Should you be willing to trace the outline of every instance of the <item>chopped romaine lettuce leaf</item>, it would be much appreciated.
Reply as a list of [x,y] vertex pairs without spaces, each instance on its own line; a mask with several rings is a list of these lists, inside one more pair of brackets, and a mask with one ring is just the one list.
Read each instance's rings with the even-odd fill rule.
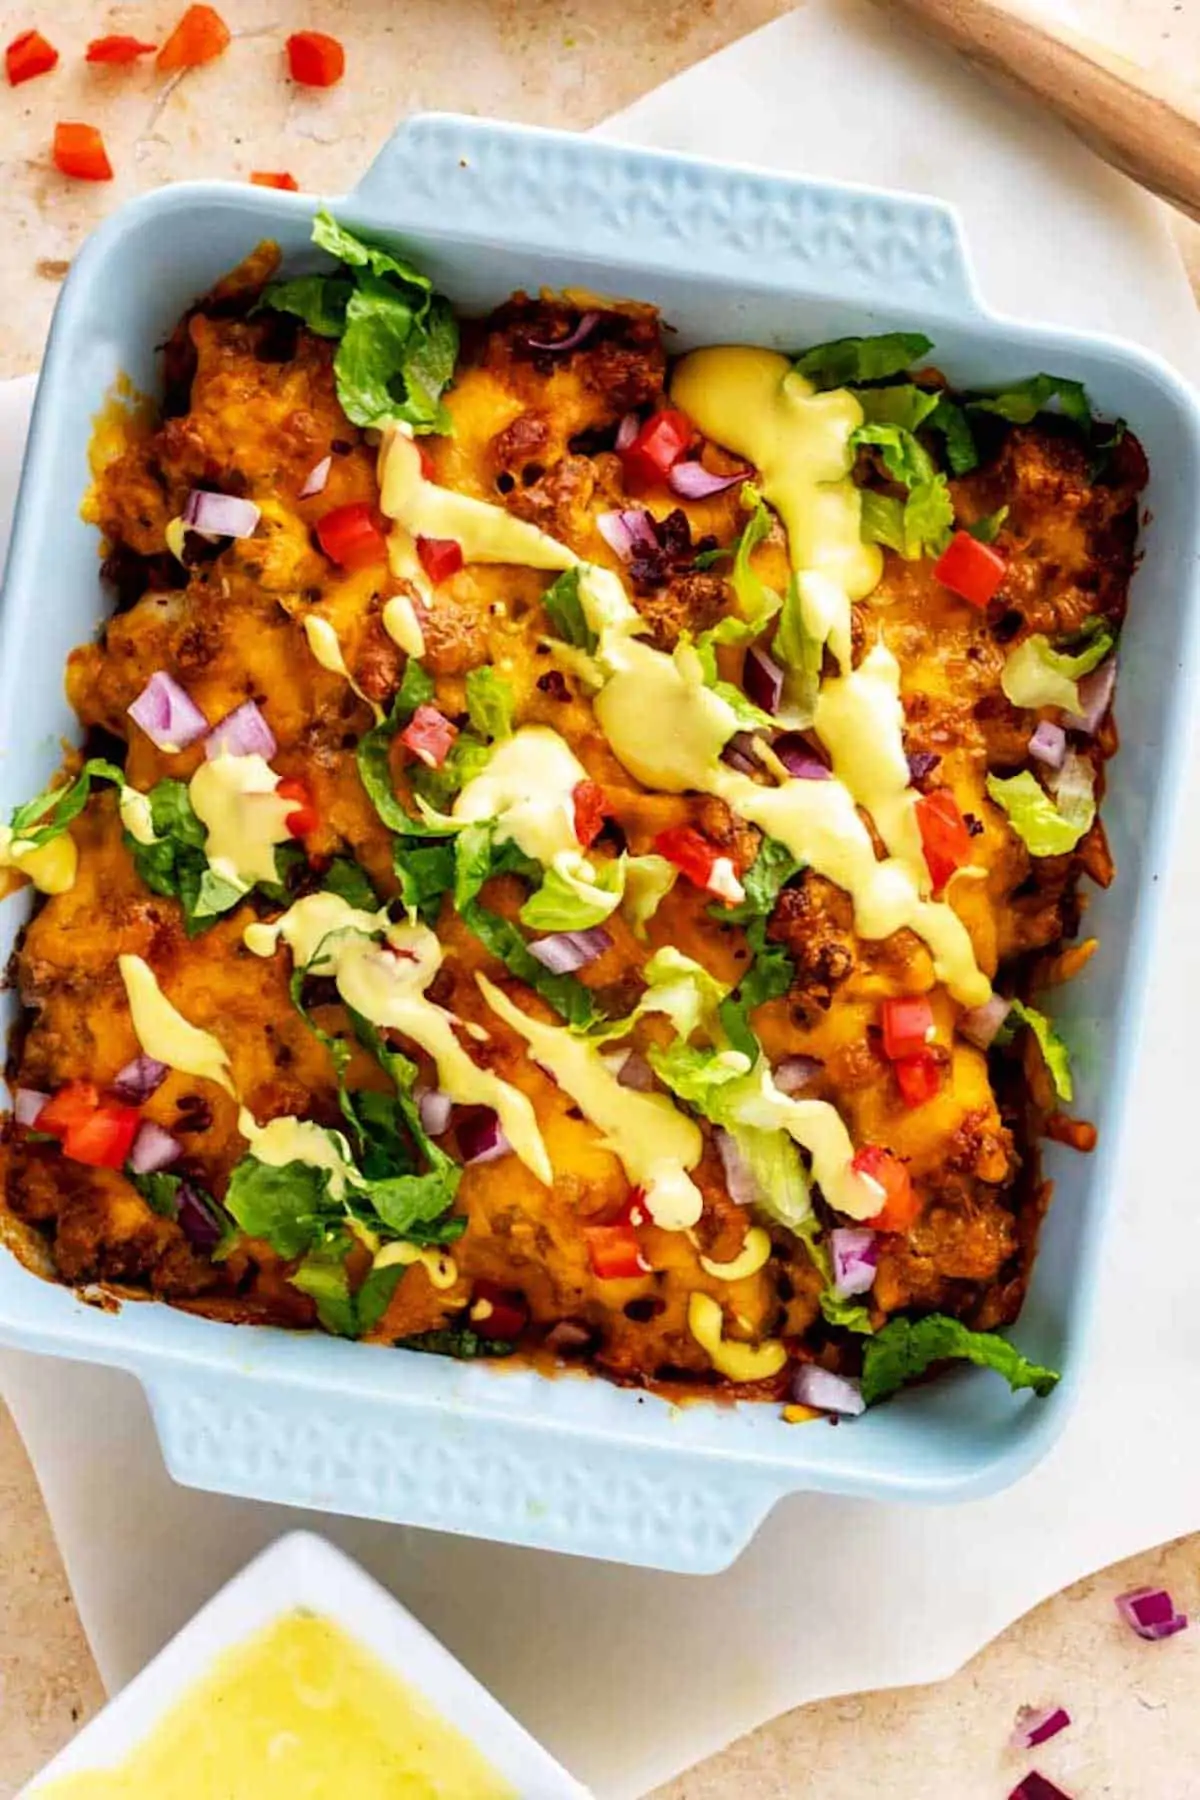
[[709,907],[710,915],[724,923],[744,923],[753,960],[735,990],[721,1006],[720,1020],[733,1046],[754,1061],[760,1050],[748,1016],[758,1006],[787,992],[794,977],[794,962],[782,944],[767,939],[766,928],[781,889],[803,867],[780,841],[765,837],[755,861],[744,877],[745,900],[734,908]]
[[894,332],[860,337],[846,337],[812,347],[797,357],[795,371],[823,389],[887,379],[903,373],[933,348],[932,340],[920,333]]
[[970,535],[980,542],[987,544],[994,543],[1009,514],[1009,506],[1003,505],[991,513],[982,516],[965,527]]
[[562,572],[543,594],[542,603],[556,635],[573,647],[592,655],[598,645],[598,638],[588,622],[579,592],[580,572],[577,565]]
[[968,415],[962,405],[943,394],[928,420],[929,427],[942,433],[945,443],[946,459],[953,475],[960,476],[970,472],[978,466],[979,457]]
[[1076,654],[1055,649],[1044,634],[1036,633],[1027,638],[1007,656],[1000,681],[1005,694],[1015,706],[1035,709],[1047,706],[1057,706],[1072,714],[1080,713],[1081,707],[1077,679],[1094,670],[1108,655],[1115,641],[1112,631],[1105,626],[1096,631],[1085,648]]
[[[780,597],[763,582],[752,566],[753,551],[770,535],[772,527],[771,515],[755,489],[747,484],[741,491],[742,504],[752,504],[753,510],[737,544],[731,576],[741,622],[748,630],[748,636],[757,635],[780,609]],[[716,642],[741,641],[729,635],[722,637],[719,625],[713,635]]]
[[869,424],[859,427],[851,436],[851,445],[875,447],[879,452],[889,476],[909,490],[903,513],[904,534],[903,554],[910,559],[939,553],[949,541],[954,521],[953,503],[946,477],[938,471],[929,453],[910,430],[901,425],[887,423]]
[[583,930],[600,924],[616,910],[624,893],[625,857],[617,857],[606,861],[596,860],[590,864],[593,873],[590,879],[582,873],[582,857],[578,864],[569,859],[561,859],[546,870],[540,886],[521,907],[519,917],[531,929],[548,932]]
[[351,857],[336,856],[331,861],[322,878],[323,890],[336,894],[357,910],[373,912],[379,908],[380,902],[374,886],[365,872]]
[[94,781],[103,780],[123,787],[125,779],[122,769],[104,759],[92,758],[87,761],[76,776],[64,785],[55,785],[13,811],[10,822],[13,839],[22,846],[41,848],[62,834],[87,805]]
[[771,651],[784,669],[784,682],[778,718],[792,729],[807,729],[813,720],[824,657],[825,641],[815,633],[806,617],[802,587],[795,573],[790,578]]
[[936,410],[940,401],[939,393],[922,389],[910,383],[855,390],[855,397],[861,406],[865,424],[890,424],[901,427],[911,433],[916,432]]
[[644,940],[648,922],[652,919],[662,901],[675,885],[680,870],[668,860],[655,852],[628,858],[622,911],[636,936]]
[[1006,780],[989,774],[986,785],[989,796],[1007,815],[1011,826],[1033,856],[1042,857],[1064,854],[1072,850],[1091,827],[1095,816],[1094,790],[1072,790],[1067,797],[1069,804],[1065,804],[1061,782],[1056,802],[1040,785],[1031,772],[1027,770]]
[[907,540],[904,524],[905,503],[895,496],[884,495],[870,489],[860,489],[861,509],[860,535],[865,542],[880,543],[903,556],[907,551]]
[[571,1026],[584,1029],[594,1024],[600,1016],[594,996],[588,988],[572,974],[551,974],[532,954],[518,926],[486,908],[477,900],[472,900],[461,912],[464,923],[511,973],[531,987]]
[[470,722],[481,738],[497,740],[512,736],[515,702],[512,686],[494,667],[486,665],[470,670],[466,678],[466,697]]
[[915,1320],[897,1316],[864,1344],[863,1397],[869,1406],[889,1397],[907,1383],[923,1374],[933,1364],[948,1359],[961,1359],[995,1370],[1005,1377],[1013,1391],[1029,1388],[1042,1398],[1050,1393],[1060,1378],[1056,1372],[1028,1361],[1009,1341],[996,1334],[972,1331],[957,1320],[937,1313]]
[[1057,399],[1061,413],[1085,429],[1090,429],[1092,418],[1091,408],[1083,384],[1076,380],[1039,373],[993,393],[972,395],[967,404],[971,409],[996,415],[1012,423],[1029,424],[1040,412],[1048,409],[1051,401]]
[[433,292],[431,280],[388,247],[363,239],[338,224],[324,209],[315,216],[312,241],[340,260],[339,271],[271,284],[265,291],[262,305],[299,316],[316,334],[341,340],[333,361],[339,401],[346,415],[359,426],[378,427],[399,419],[419,431],[451,431],[453,422],[440,397],[453,376],[458,350],[458,327],[448,301]]
[[516,1345],[506,1341],[483,1338],[472,1329],[463,1327],[447,1327],[396,1340],[396,1347],[463,1360],[471,1360],[481,1357],[501,1357],[513,1354]]
[[1032,1030],[1040,1048],[1058,1098],[1069,1104],[1073,1098],[1073,1084],[1068,1047],[1056,1030],[1051,1020],[1039,1010],[1014,999],[1001,1034],[1002,1041],[1008,1041],[1014,1034],[1016,1023],[1022,1023]]

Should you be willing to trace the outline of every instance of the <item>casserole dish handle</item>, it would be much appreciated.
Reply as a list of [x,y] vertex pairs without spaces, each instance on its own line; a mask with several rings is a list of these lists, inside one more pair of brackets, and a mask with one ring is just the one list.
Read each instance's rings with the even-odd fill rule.
[[[789,1484],[780,1474],[737,1459],[668,1450],[647,1436],[636,1443],[572,1430],[564,1417],[560,1428],[517,1436],[505,1420],[461,1405],[429,1405],[394,1390],[372,1399],[223,1369],[174,1371],[145,1382],[167,1468],[180,1484],[281,1504],[312,1508],[690,1574],[719,1573],[739,1555]],[[479,1395],[481,1382],[523,1389],[532,1372],[495,1370],[478,1365],[463,1372],[463,1387]]]
[[345,200],[360,224],[394,231],[397,209],[428,246],[440,237],[473,241],[494,257],[508,218],[519,211],[523,249],[580,256],[642,271],[703,267],[707,278],[755,287],[785,285],[799,298],[837,298],[840,316],[855,305],[894,317],[906,311],[929,318],[982,314],[957,212],[931,199],[712,163],[679,153],[644,149],[573,134],[446,114],[426,114],[403,121]]

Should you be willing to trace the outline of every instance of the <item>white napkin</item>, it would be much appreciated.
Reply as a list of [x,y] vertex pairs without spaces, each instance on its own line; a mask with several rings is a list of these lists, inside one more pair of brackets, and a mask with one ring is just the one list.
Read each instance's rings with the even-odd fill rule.
[[[1188,1425],[1200,1406],[1200,1314],[1193,1299],[1200,1238],[1185,1141],[1200,959],[1191,876],[1200,877],[1200,833],[1190,832],[1171,880],[1125,1159],[1121,1204],[1111,1232],[1092,1365],[1077,1413],[1051,1457],[1018,1487],[989,1501],[936,1511],[801,1495],[781,1504],[744,1557],[724,1576],[702,1579],[660,1575],[368,1523],[307,1517],[377,1573],[569,1767],[608,1800],[629,1800],[779,1711],[824,1695],[942,1678],[1038,1600],[1087,1572],[1200,1525],[1200,1444]],[[603,128],[610,135],[797,169],[932,190],[961,204],[987,298],[1008,310],[1122,332],[1157,347],[1189,372],[1200,367],[1195,311],[1160,209],[1031,113],[980,88],[954,65],[853,0],[819,0],[670,84]],[[38,1470],[87,1633],[109,1687],[121,1685],[226,1575],[300,1515],[176,1488],[166,1477],[140,1389],[121,1375],[13,1354],[0,1358],[0,1378]],[[11,501],[2,490],[21,436],[29,383],[0,388],[0,533]],[[1200,773],[1185,804],[1198,820]]]

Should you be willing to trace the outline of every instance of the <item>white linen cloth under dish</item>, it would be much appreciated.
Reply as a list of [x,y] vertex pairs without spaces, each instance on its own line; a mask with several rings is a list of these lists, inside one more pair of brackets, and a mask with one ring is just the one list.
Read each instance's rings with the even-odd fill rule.
[[[1200,930],[1192,897],[1200,880],[1200,772],[1196,773],[1163,920],[1156,968],[1090,1366],[1077,1412],[1052,1455],[1020,1485],[993,1500],[933,1511],[802,1495],[783,1502],[735,1568],[716,1578],[678,1577],[214,1497],[174,1487],[165,1474],[141,1391],[128,1376],[10,1353],[0,1356],[0,1380],[39,1474],[87,1634],[108,1687],[119,1687],[238,1565],[272,1537],[306,1520],[366,1563],[601,1800],[629,1800],[771,1716],[815,1697],[942,1678],[1047,1594],[1112,1561],[1200,1526],[1200,1442],[1188,1424],[1200,1411],[1200,1318],[1194,1300],[1200,1217],[1173,1163],[1180,1118],[1189,1116],[1195,1000],[1200,1001]],[[935,193],[960,204],[984,295],[1004,310],[1123,334],[1153,346],[1193,377],[1200,368],[1196,312],[1161,209],[1032,112],[997,96],[858,0],[818,0],[681,77],[602,128],[606,136]],[[0,539],[5,534],[32,381],[0,386]]]

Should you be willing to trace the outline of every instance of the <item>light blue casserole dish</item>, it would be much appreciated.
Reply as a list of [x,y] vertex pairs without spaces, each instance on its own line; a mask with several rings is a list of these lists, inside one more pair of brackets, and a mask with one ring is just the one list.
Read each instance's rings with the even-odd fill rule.
[[[1117,702],[1123,749],[1110,768],[1104,815],[1119,873],[1113,889],[1093,897],[1087,920],[1102,949],[1058,1009],[1077,1056],[1079,1112],[1100,1126],[1100,1148],[1088,1159],[1047,1145],[1056,1195],[1017,1336],[1026,1353],[1065,1372],[1050,1399],[1017,1398],[980,1371],[955,1372],[837,1430],[787,1426],[774,1406],[671,1405],[603,1382],[370,1349],[330,1338],[224,1326],[148,1303],[105,1312],[0,1254],[0,1341],[131,1370],[145,1383],[171,1473],[199,1487],[688,1572],[718,1571],[739,1553],[777,1497],[800,1488],[923,1502],[977,1497],[1017,1478],[1054,1442],[1086,1368],[1085,1340],[1177,789],[1188,691],[1196,676],[1196,593],[1200,578],[1200,409],[1166,365],[1118,341],[1021,325],[988,315],[974,292],[954,214],[935,202],[740,170],[561,135],[450,117],[425,117],[401,127],[352,194],[332,204],[349,225],[399,234],[458,305],[484,311],[519,287],[578,285],[655,302],[678,332],[678,348],[733,339],[785,348],[855,332],[922,328],[958,386],[1000,385],[1040,368],[1083,380],[1101,414],[1129,419],[1151,461],[1143,558],[1133,585]],[[158,388],[155,353],[186,304],[268,235],[291,256],[307,251],[313,200],[220,183],[166,187],[121,209],[87,243],[62,291],[40,384],[0,615],[0,817],[44,784],[76,726],[61,689],[64,659],[105,613],[95,534],[78,519],[93,418],[120,372],[148,393]],[[0,955],[7,958],[24,914],[16,899],[0,909]]]

